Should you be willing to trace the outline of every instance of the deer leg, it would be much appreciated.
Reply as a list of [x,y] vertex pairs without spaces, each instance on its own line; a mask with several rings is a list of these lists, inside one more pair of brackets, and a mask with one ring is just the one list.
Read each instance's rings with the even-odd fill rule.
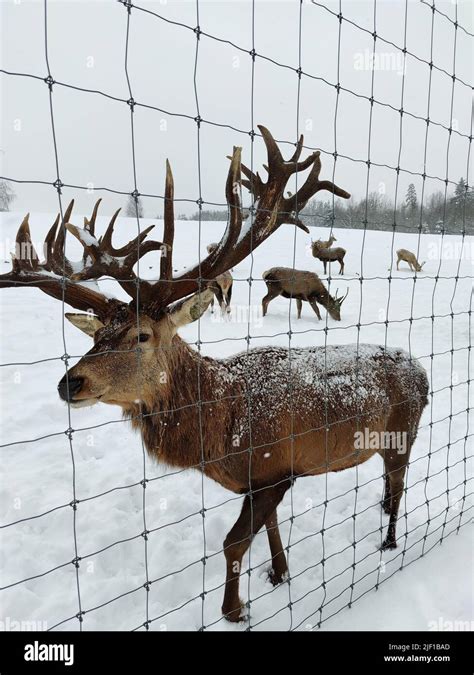
[[225,314],[226,304],[224,299],[224,295],[221,287],[217,284],[213,290],[216,298],[221,310],[221,314],[223,315]]
[[397,265],[396,269],[399,270],[399,265],[400,259],[397,259]]
[[262,306],[263,316],[266,316],[267,312],[268,305],[270,301],[274,299],[280,295],[280,290],[274,286],[272,287],[268,287],[268,291],[266,296],[262,299]]
[[326,274],[327,268],[327,262],[325,261],[323,261],[324,270],[324,274]]
[[298,298],[296,299],[297,309],[297,318],[299,319],[301,318],[302,304],[302,300]]
[[226,302],[227,306],[226,310],[229,314],[231,310],[230,305],[232,294],[232,288],[233,284],[231,283],[227,291],[226,298]]
[[309,299],[308,302],[315,312],[319,320],[321,320],[321,315],[317,304],[315,300],[313,299]]
[[390,478],[387,467],[384,468],[386,472],[384,478],[384,493],[382,503],[382,508],[386,514],[390,514],[391,506],[391,495]]
[[214,311],[214,305],[215,299],[214,301],[214,296],[213,296],[210,303],[210,310],[212,314]]
[[245,497],[241,513],[239,517],[224,541],[224,552],[226,560],[226,581],[222,612],[229,621],[236,622],[244,620],[242,613],[242,605],[239,595],[239,581],[242,559],[250,544],[253,537],[262,527],[273,514],[289,486],[289,482],[285,481],[275,486],[262,489]]
[[390,500],[389,523],[386,537],[382,545],[382,550],[388,550],[396,548],[396,527],[400,502],[404,487],[404,479],[406,468],[406,463],[402,466],[389,472],[390,494],[391,498]]
[[268,538],[272,561],[272,567],[269,573],[269,579],[274,586],[283,582],[288,569],[285,553],[284,553],[279,530],[277,516],[277,510],[275,509],[265,522]]
[[340,261],[339,259],[340,266],[340,270],[339,274],[342,275],[344,274],[344,262],[342,258]]

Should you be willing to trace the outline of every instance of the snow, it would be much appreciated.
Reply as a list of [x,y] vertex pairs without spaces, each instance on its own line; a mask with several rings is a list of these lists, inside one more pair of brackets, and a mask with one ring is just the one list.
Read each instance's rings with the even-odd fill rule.
[[[347,250],[345,277],[333,276],[329,291],[350,289],[338,323],[329,318],[322,307],[320,323],[306,302],[298,322],[295,303],[279,297],[270,303],[265,319],[259,306],[266,289],[261,272],[276,265],[315,270],[323,279],[322,264],[308,253],[309,236],[291,226],[283,226],[250,257],[235,268],[231,321],[206,313],[201,321],[180,331],[191,344],[200,339],[203,354],[225,359],[250,347],[307,347],[372,343],[406,350],[426,368],[434,395],[424,412],[408,473],[408,489],[401,503],[398,549],[381,554],[379,548],[388,520],[380,511],[382,462],[377,456],[355,469],[297,480],[278,509],[283,545],[289,544],[290,582],[274,589],[267,580],[269,552],[264,531],[257,535],[244,562],[253,572],[241,576],[241,596],[250,603],[251,627],[256,630],[314,630],[322,616],[321,630],[430,630],[472,620],[471,472],[472,439],[468,416],[469,316],[473,254],[473,240],[445,237],[422,234],[418,259],[428,261],[417,277],[404,266],[388,281],[390,262],[397,247],[418,251],[418,236],[367,231],[336,230],[337,242]],[[64,320],[61,304],[32,287],[1,290],[1,369],[1,524],[17,523],[0,531],[0,580],[1,590],[0,621],[37,621],[40,628],[58,626],[57,630],[78,630],[79,588],[84,630],[140,629],[149,614],[150,630],[197,630],[204,623],[208,630],[243,631],[249,624],[231,625],[220,618],[225,569],[222,543],[240,511],[241,499],[193,471],[170,470],[144,457],[141,439],[122,418],[120,408],[102,405],[71,411],[58,399],[56,387],[66,368],[61,356],[67,351],[71,366],[90,346],[90,339]],[[174,267],[189,266],[206,256],[206,245],[221,238],[226,223],[202,223],[202,240],[198,251],[198,224],[177,222]],[[52,221],[50,214],[31,214],[30,225],[34,241],[42,241]],[[23,214],[1,214],[2,238],[13,241]],[[116,228],[117,247],[136,234],[136,219],[121,218]],[[159,251],[142,259],[140,271],[149,278],[157,278]],[[67,258],[78,261],[83,253],[80,243],[68,237]],[[116,283],[105,279],[100,286],[107,293],[125,297]],[[8,251],[3,251],[0,273],[10,270]],[[310,236],[327,239],[327,231],[313,229]],[[97,231],[102,232],[109,219],[97,220]],[[151,585],[147,594],[145,560]],[[76,539],[79,568],[74,566]],[[73,429],[71,445],[65,431]],[[148,484],[143,491],[144,466]],[[147,543],[144,538],[144,500]],[[144,218],[142,228],[153,222]]]

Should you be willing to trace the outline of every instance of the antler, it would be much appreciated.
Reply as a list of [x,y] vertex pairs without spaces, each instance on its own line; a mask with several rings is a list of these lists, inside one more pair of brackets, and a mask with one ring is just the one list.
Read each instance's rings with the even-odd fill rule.
[[[90,220],[84,218],[84,229],[75,226],[68,222],[74,205],[74,200],[68,205],[58,229],[60,215],[57,216],[44,241],[44,262],[40,263],[38,255],[32,242],[27,214],[18,231],[16,239],[16,253],[13,257],[12,270],[8,273],[0,276],[0,287],[36,286],[51,296],[64,301],[77,309],[85,311],[92,309],[101,319],[107,319],[120,303],[117,299],[108,298],[100,292],[81,282],[92,280],[96,281],[105,276],[110,276],[117,280],[131,298],[136,298],[137,292],[145,294],[153,286],[149,282],[138,280],[133,270],[134,265],[142,256],[153,250],[167,248],[165,244],[155,241],[144,241],[153,226],[147,228],[125,246],[115,249],[112,243],[113,231],[120,209],[114,213],[103,237],[95,238],[95,225],[100,199],[96,203]],[[71,232],[80,242],[84,249],[81,265],[72,263],[65,255],[66,231]]]
[[347,297],[349,292],[349,288],[348,287],[346,293],[344,296],[340,297],[338,297],[338,289],[336,289],[336,292],[334,296],[334,301],[336,302],[341,306],[344,301]]
[[75,201],[71,201],[60,224],[59,214],[45,238],[44,247],[45,260],[41,264],[31,239],[29,224],[29,213],[25,217],[16,235],[16,250],[12,257],[12,270],[6,274],[0,275],[0,287],[13,287],[30,286],[37,287],[47,294],[57,299],[62,300],[77,309],[84,311],[93,310],[100,318],[105,319],[112,311],[119,301],[107,298],[101,293],[89,287],[71,282],[74,267],[65,255],[65,248],[66,222],[69,218]]
[[[229,212],[229,221],[221,242],[206,258],[177,277],[162,277],[150,290],[151,301],[144,310],[152,315],[163,310],[168,304],[194,292],[219,275],[238,264],[262,243],[283,223],[292,223],[307,230],[296,214],[317,191],[324,189],[344,198],[349,198],[350,194],[328,181],[319,181],[321,166],[319,151],[313,152],[305,160],[299,161],[303,146],[302,135],[291,158],[285,162],[271,133],[263,126],[259,126],[267,150],[268,164],[265,168],[268,174],[267,183],[263,182],[260,176],[241,164],[241,148],[234,148],[226,184],[226,196]],[[242,184],[250,189],[254,198],[253,217],[242,232],[242,210],[240,198],[240,189]],[[291,175],[310,168],[311,170],[306,180],[294,195],[284,196],[285,187]],[[171,209],[165,210],[165,232],[173,233],[171,222],[173,218]],[[166,183],[166,196],[172,195],[172,177],[168,164]],[[172,246],[172,234],[165,240]],[[247,179],[241,179],[242,172]]]
[[[321,190],[327,190],[342,198],[349,198],[350,194],[330,181],[319,181],[319,176],[321,169],[320,151],[315,151],[304,160],[299,162],[305,138],[301,134],[293,155],[288,162],[284,162],[279,149],[269,131],[263,127],[259,127],[268,149],[268,142],[270,144],[274,167],[286,165],[290,175],[304,170],[312,166],[310,174],[302,187],[294,194],[287,192],[288,197],[282,199],[278,215],[278,225],[285,224],[293,224],[309,234],[309,229],[304,225],[298,215],[305,207],[310,198]],[[250,191],[254,199],[254,205],[261,197],[267,185],[263,182],[258,172],[254,173],[246,166],[242,164],[242,172],[248,178],[242,180],[242,184]],[[270,158],[268,168],[265,164],[264,169],[271,170]]]

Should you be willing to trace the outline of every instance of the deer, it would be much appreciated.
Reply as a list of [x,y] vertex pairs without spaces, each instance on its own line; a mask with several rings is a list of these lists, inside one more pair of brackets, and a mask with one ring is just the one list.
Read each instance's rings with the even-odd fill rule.
[[[333,243],[338,240],[333,236],[335,235],[331,234],[328,240],[324,240],[318,239],[316,243],[318,244],[319,248],[322,248],[327,249],[331,248]],[[311,244],[314,244],[314,241],[312,240]]]
[[[285,161],[269,129],[258,126],[268,154],[266,183],[241,162],[241,147],[234,147],[225,189],[229,215],[228,224],[217,249],[174,277],[172,264],[174,235],[173,176],[167,161],[162,242],[145,239],[152,225],[119,250],[112,245],[116,211],[102,237],[97,239],[94,228],[99,201],[82,229],[70,222],[73,204],[54,222],[45,239],[44,260],[40,261],[32,244],[28,216],[21,222],[16,239],[23,257],[13,257],[12,270],[0,276],[1,288],[35,287],[79,312],[65,314],[70,322],[93,339],[93,347],[72,366],[66,362],[66,371],[57,386],[60,399],[72,408],[102,404],[116,405],[139,433],[150,458],[174,467],[195,469],[243,499],[241,512],[222,544],[226,568],[222,613],[231,623],[248,620],[238,591],[242,560],[256,534],[265,527],[270,551],[269,581],[276,586],[287,580],[288,566],[279,531],[276,508],[297,479],[355,467],[378,453],[384,460],[385,489],[382,508],[390,514],[383,550],[396,548],[396,523],[406,468],[428,392],[426,372],[413,356],[399,349],[372,345],[312,346],[308,348],[257,347],[224,359],[205,357],[179,336],[180,327],[201,320],[214,294],[207,283],[238,264],[272,235],[295,209],[323,189],[345,199],[351,195],[331,182],[319,180],[321,162],[318,150],[300,161],[304,138],[300,136],[291,159]],[[407,436],[406,451],[391,447],[384,449],[353,442],[355,432],[364,428],[374,432],[402,432]],[[145,253],[161,250],[159,278],[153,281],[140,279],[133,267]],[[255,205],[252,228],[242,228],[240,188],[248,185]],[[129,297],[129,303],[102,293],[98,281],[103,277],[114,278]],[[74,236],[84,248],[82,261],[73,264],[65,255],[66,232]],[[291,176],[310,169],[294,196],[284,197],[284,187]]]
[[[214,296],[217,300],[223,316],[231,311],[230,304],[232,295],[233,279],[232,275],[230,271],[225,271],[209,284],[209,288],[213,291],[214,295],[212,299],[210,303],[210,309],[213,313],[214,303]],[[211,254],[215,252],[219,244],[214,242],[206,246],[208,254]],[[248,217],[248,214],[243,214],[243,221]]]
[[307,301],[315,312],[320,321],[321,317],[317,302],[325,307],[329,315],[336,321],[340,321],[341,317],[340,312],[341,306],[348,294],[348,289],[344,296],[338,298],[336,290],[335,297],[331,296],[319,277],[316,273],[283,267],[274,267],[264,272],[262,276],[267,286],[268,291],[262,300],[262,314],[266,316],[269,302],[280,295],[287,298],[296,300],[297,310],[297,319],[301,318],[302,305],[303,301]]
[[327,271],[327,264],[337,260],[340,265],[340,269],[339,273],[340,275],[344,274],[344,258],[347,251],[341,247],[327,248],[321,244],[324,242],[314,241],[312,244],[312,255],[316,258],[323,262],[324,270],[325,275]]
[[397,270],[399,270],[399,265],[400,261],[405,261],[409,266],[411,271],[420,272],[426,261],[420,264],[417,259],[414,253],[406,249],[398,249],[397,252]]

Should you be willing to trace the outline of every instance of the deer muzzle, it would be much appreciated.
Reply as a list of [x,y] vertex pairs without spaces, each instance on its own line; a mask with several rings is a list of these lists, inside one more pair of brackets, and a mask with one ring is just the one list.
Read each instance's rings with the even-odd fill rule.
[[84,378],[80,377],[71,377],[67,372],[60,381],[58,385],[58,392],[60,397],[63,401],[70,402],[74,401],[74,396],[78,394],[81,390],[83,386],[84,382]]

